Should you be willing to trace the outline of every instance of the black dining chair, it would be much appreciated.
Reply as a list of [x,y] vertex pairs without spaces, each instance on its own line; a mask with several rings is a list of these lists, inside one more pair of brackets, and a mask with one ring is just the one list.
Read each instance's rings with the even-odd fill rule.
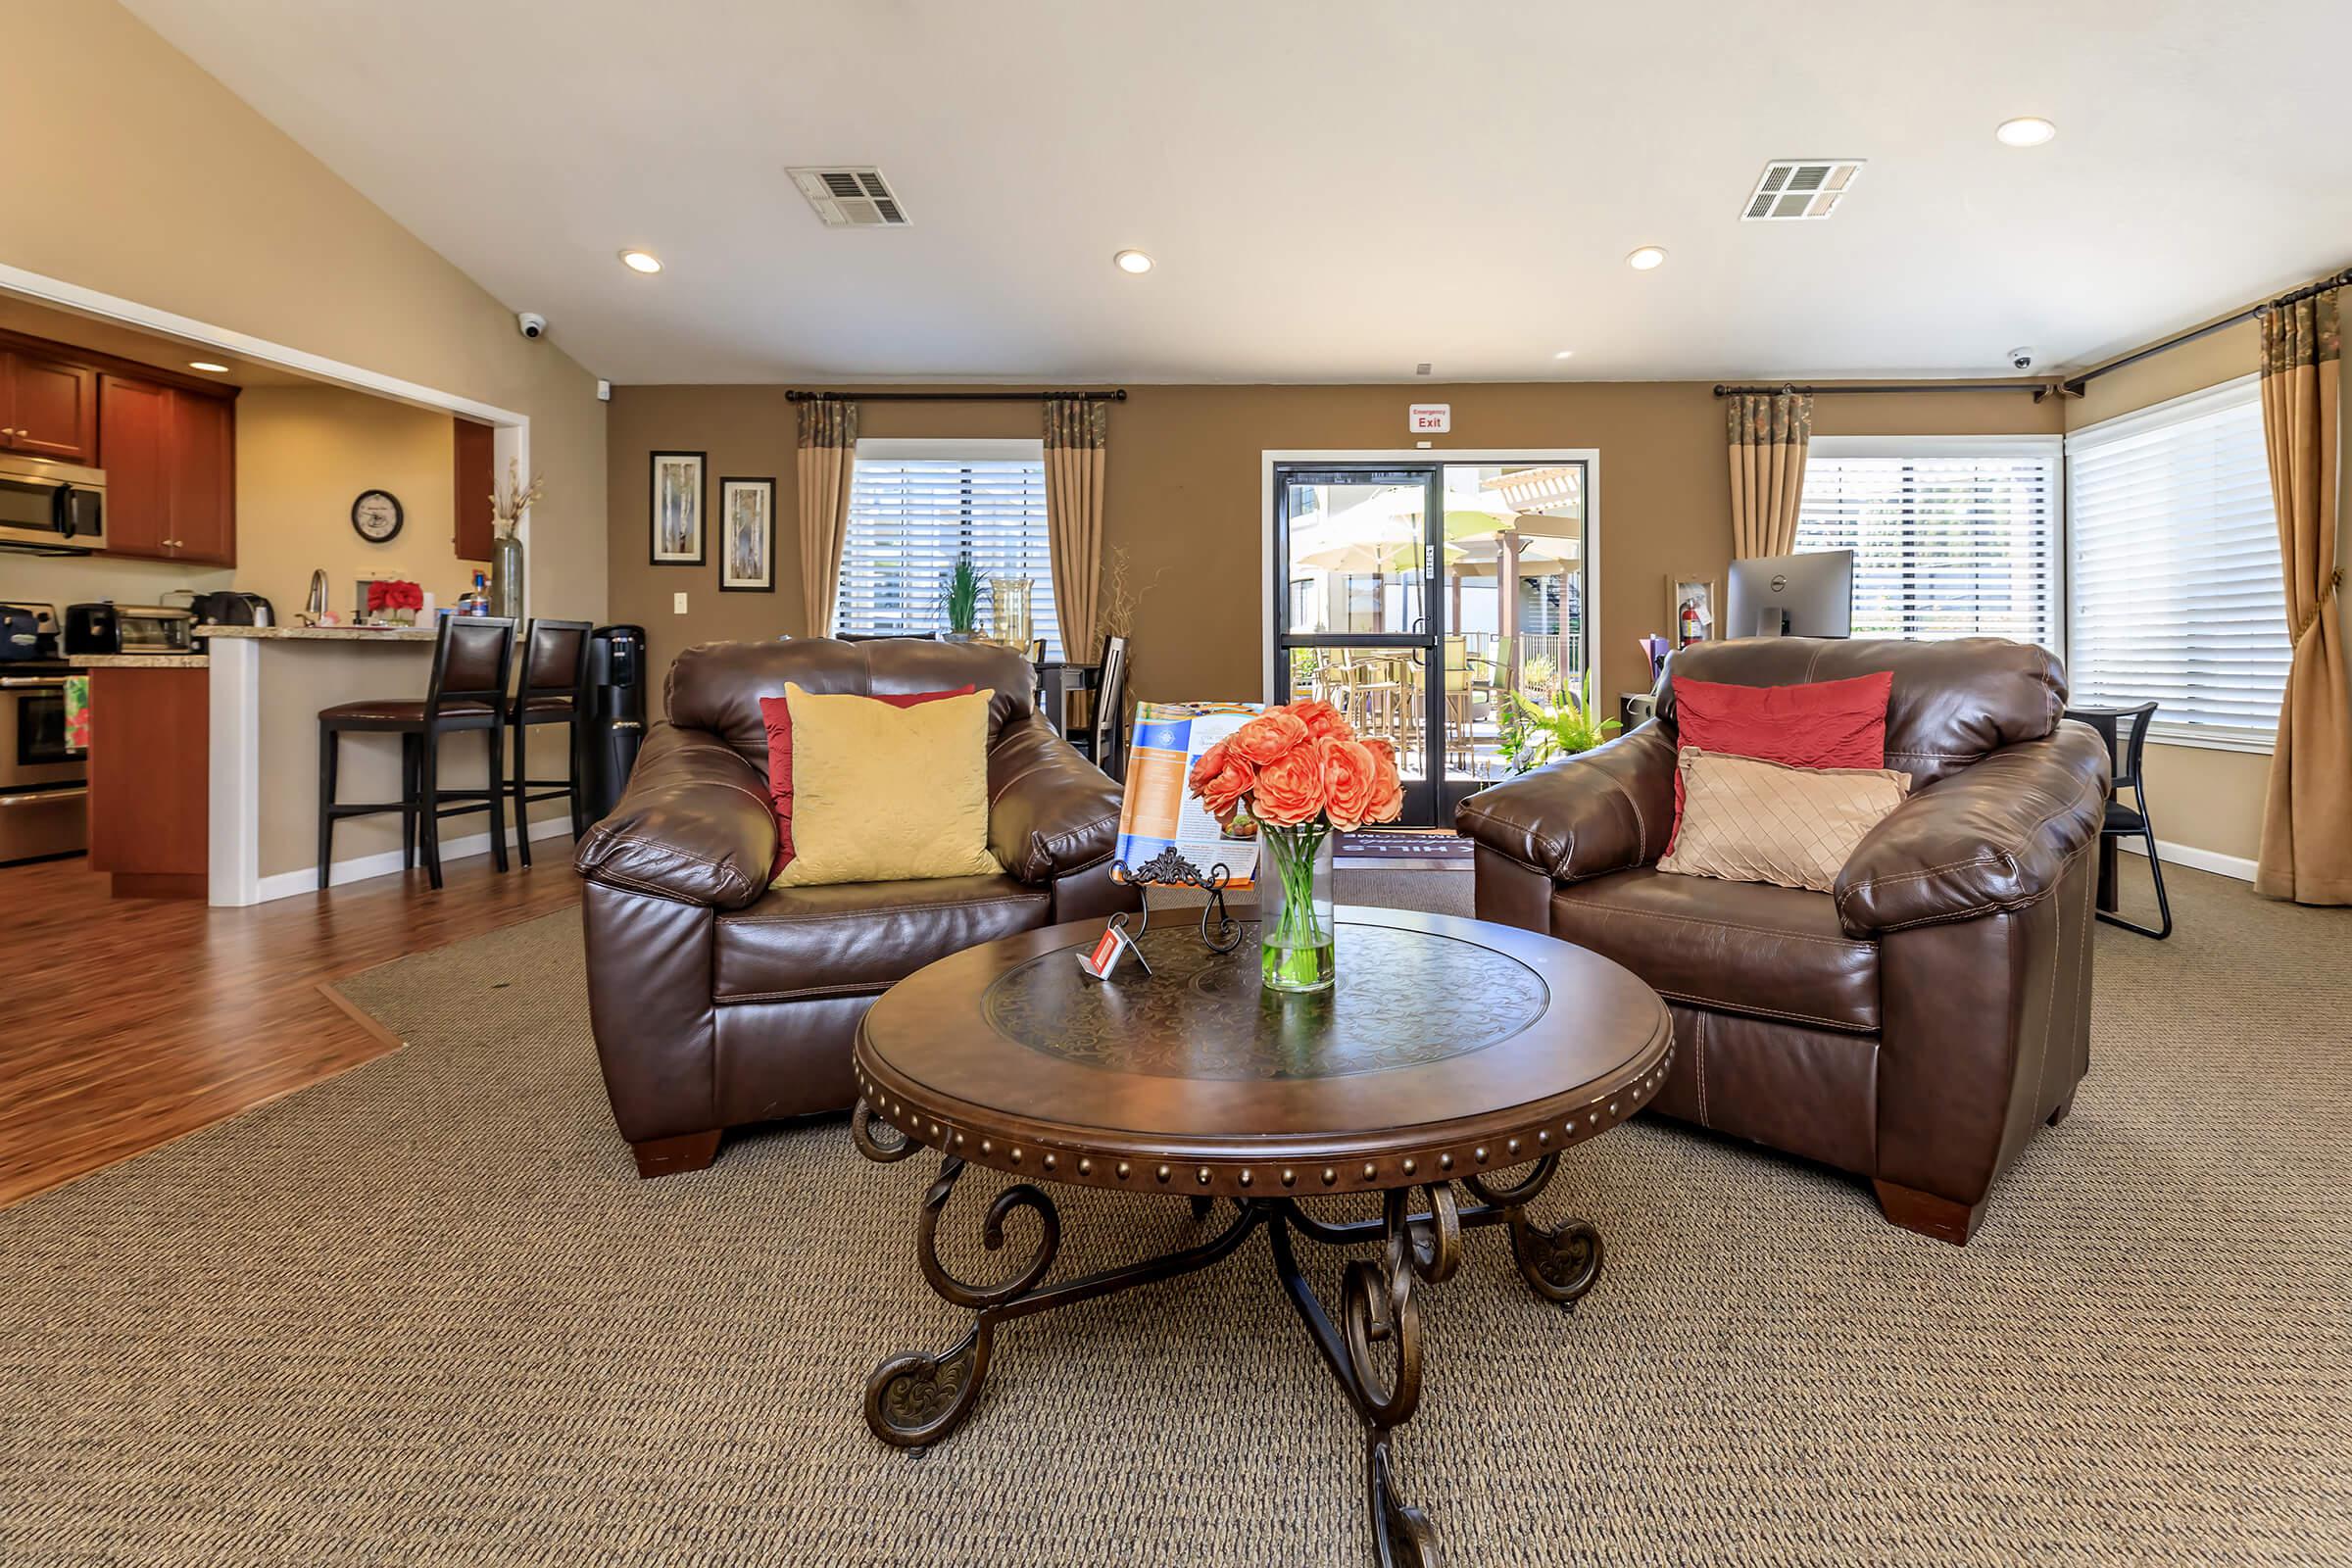
[[[585,834],[587,823],[582,748],[584,727],[579,720],[589,708],[588,681],[593,621],[534,618],[527,623],[521,641],[521,669],[508,716],[513,746],[513,777],[510,783],[520,862],[527,870],[533,864],[528,808],[532,804],[559,799],[567,799],[574,840]],[[527,738],[530,727],[559,723],[567,726],[567,775],[563,779],[528,777]]]
[[[2065,716],[2090,725],[2100,733],[2111,756],[2113,782],[2101,828],[2095,913],[2100,920],[2156,940],[2166,940],[2174,929],[2157,843],[2147,806],[2142,771],[2146,738],[2159,704],[2150,702],[2129,708],[2070,708]],[[2135,837],[2143,839],[2160,914],[2160,925],[2152,928],[2121,917],[2116,853],[2120,841]],[[2129,788],[2132,802],[2127,807],[2118,796]]]
[[[403,816],[403,868],[414,869],[420,846],[432,888],[443,887],[438,822],[447,817],[480,810],[489,812],[492,855],[497,871],[506,872],[504,732],[516,625],[511,618],[454,615],[442,617],[423,700],[395,698],[353,702],[319,710],[318,887],[330,886],[332,828],[339,819],[397,811]],[[401,799],[394,803],[338,804],[335,799],[341,735],[348,731],[400,734],[403,751]],[[484,731],[488,754],[485,789],[444,789],[439,784],[439,741],[445,734]]]
[[1124,717],[1124,686],[1129,659],[1129,639],[1122,636],[1105,637],[1101,661],[1088,684],[1093,694],[1093,723],[1067,737],[1072,745],[1113,780],[1123,780],[1126,740]]

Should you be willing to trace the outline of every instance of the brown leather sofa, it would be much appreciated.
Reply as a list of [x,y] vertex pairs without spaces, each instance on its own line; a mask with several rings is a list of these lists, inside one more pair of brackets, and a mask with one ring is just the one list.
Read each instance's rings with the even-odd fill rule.
[[[1888,1220],[1963,1245],[1984,1209],[1989,1185],[2041,1124],[2062,1119],[2086,1069],[2095,849],[2108,787],[2109,756],[2089,727],[2060,720],[2067,690],[2058,661],[2033,646],[1985,638],[1935,643],[1756,639],[1698,646],[1674,656],[1657,693],[1657,716],[1615,742],[1464,800],[1457,824],[1474,842],[1478,915],[1548,933],[1622,962],[1667,998],[1678,1040],[1669,1082],[1654,1106],[1668,1114],[1869,1177]],[[1886,765],[1912,773],[1914,794],[1857,847],[1829,894],[1663,873],[1654,869],[1674,815],[1676,677],[1767,687],[1880,672],[1892,671]]]
[[[616,809],[583,838],[574,862],[585,880],[584,914],[592,1025],[616,1122],[646,1177],[708,1166],[726,1128],[849,1107],[855,1097],[849,1054],[856,1026],[874,995],[936,958],[1016,932],[1134,906],[1136,892],[1109,880],[1120,792],[1034,712],[1032,667],[1013,652],[910,639],[862,643],[808,640],[700,645],[681,654],[667,676],[667,723],[652,731]],[[766,734],[758,699],[782,696],[788,679],[812,692],[897,695],[973,685],[995,693],[989,719],[990,844],[1003,874],[878,884],[770,888],[777,835],[768,794]]]

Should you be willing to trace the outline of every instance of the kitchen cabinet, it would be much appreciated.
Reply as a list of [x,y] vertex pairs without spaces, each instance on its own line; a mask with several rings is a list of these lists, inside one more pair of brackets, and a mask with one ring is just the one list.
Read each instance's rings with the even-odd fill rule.
[[494,465],[494,432],[491,426],[458,416],[454,420],[454,551],[459,560],[487,562],[492,558],[494,529],[492,496],[496,480]]
[[88,368],[18,349],[0,350],[0,449],[85,466],[95,462],[99,443],[96,372]]
[[234,490],[234,405],[222,397],[108,373],[100,379],[102,456],[108,476],[108,551],[110,555],[230,565],[235,564]]
[[114,898],[206,898],[209,871],[210,746],[209,674],[203,668],[147,668],[107,665],[90,671],[92,739],[88,785],[88,866],[111,876]]
[[235,564],[233,408],[227,401],[172,389],[170,484],[172,536],[168,542],[174,559],[225,565]]
[[170,560],[166,540],[171,535],[169,473],[170,390],[160,385],[107,374],[101,378],[99,399],[108,483],[106,534],[110,554]]

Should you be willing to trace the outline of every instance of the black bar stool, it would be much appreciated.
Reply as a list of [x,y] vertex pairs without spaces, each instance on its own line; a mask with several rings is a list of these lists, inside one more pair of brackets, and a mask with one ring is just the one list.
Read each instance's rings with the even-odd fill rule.
[[[520,678],[508,715],[513,732],[514,777],[509,787],[514,808],[518,852],[524,868],[532,866],[528,805],[561,798],[568,799],[574,840],[586,830],[581,715],[587,712],[592,622],[533,618],[523,631]],[[529,726],[558,723],[568,726],[568,768],[565,780],[528,778],[526,740]]]
[[[2095,911],[2098,919],[2158,941],[2168,938],[2174,927],[2162,873],[2161,861],[2146,803],[2142,773],[2145,740],[2159,705],[2153,701],[2131,708],[2069,708],[2064,716],[2090,725],[2100,733],[2111,755],[2113,781],[2101,827]],[[2160,927],[2147,927],[2120,917],[2116,851],[2120,840],[2133,837],[2144,841],[2160,913]],[[2116,796],[2124,788],[2132,791],[2133,803],[2127,807]]]
[[[397,811],[403,816],[403,868],[415,868],[420,836],[431,887],[442,888],[438,823],[444,817],[488,810],[494,866],[503,873],[508,867],[505,832],[504,729],[514,642],[514,622],[509,618],[452,615],[442,618],[425,698],[358,701],[320,710],[318,888],[330,885],[332,826],[340,818]],[[338,805],[335,799],[340,735],[346,730],[401,734],[403,743],[402,798],[396,803]],[[489,756],[485,790],[442,789],[438,779],[438,747],[442,735],[465,731],[485,731]]]

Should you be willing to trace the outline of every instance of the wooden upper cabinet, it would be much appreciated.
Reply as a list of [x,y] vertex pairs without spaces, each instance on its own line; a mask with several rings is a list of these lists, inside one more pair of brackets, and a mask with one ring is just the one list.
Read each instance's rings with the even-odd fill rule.
[[0,353],[0,445],[17,452],[81,465],[94,464],[99,448],[98,375],[93,369],[19,350]]
[[455,418],[454,476],[455,555],[462,561],[490,561],[493,551],[492,494],[496,485],[493,427],[461,417]]
[[225,398],[106,373],[99,382],[103,463],[108,476],[107,549],[110,555],[233,565],[235,562],[234,492],[234,406]]
[[172,558],[227,565],[235,564],[233,405],[221,399],[171,389],[172,411],[170,482],[172,534],[169,541]]
[[110,554],[170,559],[171,536],[171,390],[160,385],[109,374],[101,377],[99,397],[107,485],[106,541]]

